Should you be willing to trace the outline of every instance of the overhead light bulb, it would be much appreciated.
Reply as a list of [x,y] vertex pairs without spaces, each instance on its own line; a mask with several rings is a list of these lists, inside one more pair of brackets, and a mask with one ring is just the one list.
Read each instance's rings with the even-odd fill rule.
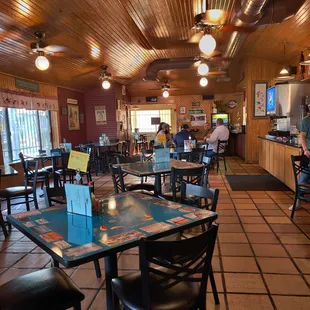
[[36,58],[35,63],[35,64],[38,69],[43,71],[48,69],[49,67],[49,60],[43,55],[45,54],[41,55],[40,55]]
[[203,88],[204,87],[208,85],[208,79],[204,77],[203,76],[200,80],[200,84]]
[[197,70],[199,75],[207,75],[209,72],[209,67],[206,63],[202,63],[198,66],[198,70]]
[[162,95],[163,95],[164,98],[168,98],[169,96],[169,92],[166,90],[165,90]]
[[206,54],[210,54],[215,50],[216,46],[216,42],[212,35],[208,34],[205,34],[201,39],[199,43],[199,47],[202,52]]
[[280,75],[288,75],[289,74],[288,70],[284,67],[283,68],[280,72]]
[[111,85],[109,81],[108,80],[104,80],[102,83],[102,87],[105,89],[109,89]]

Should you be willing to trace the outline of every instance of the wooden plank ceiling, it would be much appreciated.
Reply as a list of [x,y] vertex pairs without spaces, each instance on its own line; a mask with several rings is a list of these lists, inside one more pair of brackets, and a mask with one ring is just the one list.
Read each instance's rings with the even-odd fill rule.
[[[161,91],[149,91],[148,89],[160,88],[163,82],[146,82],[142,81],[147,65],[156,59],[169,58],[194,57],[198,52],[198,45],[185,43],[192,34],[193,18],[193,0],[49,0],[0,0],[0,71],[27,78],[70,87],[85,91],[99,84],[99,66],[105,64],[109,66],[108,70],[115,80],[127,85],[131,95],[160,95]],[[310,0],[307,0],[303,8],[296,17],[280,25],[262,27],[249,36],[240,55],[248,53],[274,61],[281,62],[281,43],[284,37],[293,44],[288,46],[288,60],[296,57],[302,47],[309,45],[309,12]],[[202,89],[198,83],[199,79],[194,70],[186,72],[180,70],[159,73],[163,80],[167,77],[172,87],[180,87],[179,91],[171,94],[191,94],[221,92],[224,84],[211,80],[207,89]],[[45,71],[39,71],[34,64],[36,54],[30,54],[29,44],[36,41],[33,32],[39,29],[46,33],[45,41],[49,44],[66,46],[68,50],[64,57],[49,56],[50,68]],[[209,0],[210,8],[219,8],[232,12],[237,0]],[[218,31],[214,33],[217,43],[217,49],[223,52],[231,34]],[[225,83],[226,91],[233,91],[234,83]],[[295,36],[291,28],[297,29]],[[266,40],[271,44],[265,44]]]

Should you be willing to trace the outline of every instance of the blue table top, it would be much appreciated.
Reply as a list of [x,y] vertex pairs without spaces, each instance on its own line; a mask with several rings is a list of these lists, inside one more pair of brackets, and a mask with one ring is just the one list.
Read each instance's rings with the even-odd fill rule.
[[122,170],[123,171],[127,173],[139,176],[145,176],[157,174],[167,173],[171,172],[171,168],[188,169],[200,167],[203,165],[199,164],[172,159],[170,159],[170,162],[164,163],[154,163],[151,161],[140,162],[114,165],[112,166],[120,166]]
[[155,239],[207,222],[212,222],[217,218],[217,214],[210,211],[195,208],[143,194],[130,192],[114,195],[101,200],[99,204],[99,210],[91,217],[76,214],[68,213],[66,207],[58,206],[8,216],[8,221],[46,251],[56,260],[67,266],[74,266],[114,253],[136,246],[139,238],[143,237]]

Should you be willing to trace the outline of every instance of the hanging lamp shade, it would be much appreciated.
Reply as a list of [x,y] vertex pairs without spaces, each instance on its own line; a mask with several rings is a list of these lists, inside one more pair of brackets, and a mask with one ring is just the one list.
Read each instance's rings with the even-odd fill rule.
[[[289,71],[285,65],[284,65],[278,76],[274,79],[277,81],[284,81],[293,80],[295,77],[291,75]],[[284,64],[286,61],[286,43],[284,40],[284,54],[283,56],[284,60]]]
[[300,65],[307,66],[309,66],[310,64],[310,48],[308,48],[308,54],[304,60],[300,62]]

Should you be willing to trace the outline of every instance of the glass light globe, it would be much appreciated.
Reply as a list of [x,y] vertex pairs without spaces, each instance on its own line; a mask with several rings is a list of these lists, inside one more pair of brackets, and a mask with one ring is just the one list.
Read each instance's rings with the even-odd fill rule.
[[197,70],[199,75],[207,75],[209,72],[209,66],[207,64],[203,63],[202,63],[198,66],[198,70]]
[[200,84],[203,88],[204,87],[208,85],[208,81],[207,78],[203,77],[200,79]]
[[199,47],[202,52],[206,54],[210,54],[215,50],[216,46],[216,42],[214,38],[209,34],[205,34],[201,39],[199,43]]
[[111,85],[109,81],[108,80],[104,80],[102,83],[102,87],[105,89],[109,89]]
[[49,60],[44,56],[38,56],[35,61],[35,64],[38,69],[43,71],[48,69],[49,67]]
[[166,98],[168,98],[169,97],[169,93],[166,89],[163,93],[163,97]]

